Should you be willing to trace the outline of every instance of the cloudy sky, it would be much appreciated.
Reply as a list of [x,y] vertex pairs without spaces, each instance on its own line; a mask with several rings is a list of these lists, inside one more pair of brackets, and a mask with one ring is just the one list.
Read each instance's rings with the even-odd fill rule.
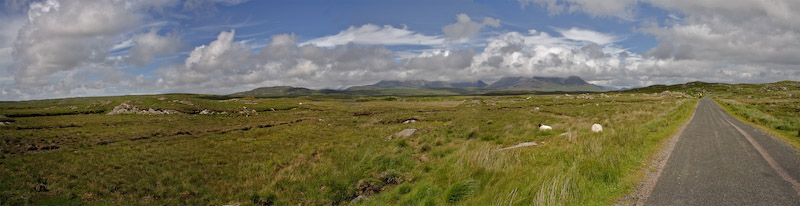
[[505,76],[579,76],[592,83],[617,88],[698,81],[737,83],[758,83],[800,79],[800,0],[469,0],[336,1],[158,0],[4,0],[0,15],[0,100],[21,100],[87,96],[184,92],[214,94],[226,94],[264,86],[285,85],[312,88],[344,89],[350,86],[370,84],[383,80],[494,81]]

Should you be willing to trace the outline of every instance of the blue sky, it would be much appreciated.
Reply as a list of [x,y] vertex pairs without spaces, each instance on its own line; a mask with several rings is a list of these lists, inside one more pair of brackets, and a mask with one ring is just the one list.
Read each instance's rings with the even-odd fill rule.
[[700,81],[735,83],[757,83],[799,79],[800,43],[799,3],[791,0],[778,0],[770,2],[703,0],[690,1],[678,0],[512,0],[490,1],[455,0],[431,1],[257,1],[235,0],[92,0],[84,1],[42,0],[13,0],[4,2],[0,15],[6,21],[0,22],[0,100],[16,100],[84,96],[177,92],[224,94],[265,86],[286,85],[319,89],[324,88],[339,89],[387,80],[493,81],[505,76],[563,76],[576,75],[598,85],[618,88]]
[[340,1],[333,3],[321,4],[317,1],[251,1],[237,5],[217,7],[218,12],[211,17],[201,17],[187,20],[173,19],[175,28],[186,32],[185,40],[195,46],[205,44],[215,39],[217,34],[221,31],[236,29],[238,33],[236,40],[251,40],[262,43],[269,42],[270,35],[289,33],[295,33],[301,41],[335,34],[351,26],[357,26],[366,24],[391,25],[398,28],[406,26],[411,30],[427,35],[443,35],[442,26],[453,23],[457,14],[463,13],[475,18],[490,17],[502,20],[501,27],[485,32],[492,33],[511,31],[525,32],[531,29],[559,35],[553,28],[579,28],[621,36],[626,39],[617,43],[634,52],[645,52],[657,44],[654,37],[633,31],[643,21],[662,21],[667,18],[668,12],[647,6],[641,7],[637,19],[627,20],[611,17],[594,18],[582,13],[551,15],[541,6],[530,5],[523,8],[518,1],[509,0],[499,1],[476,1],[451,0],[445,1]]

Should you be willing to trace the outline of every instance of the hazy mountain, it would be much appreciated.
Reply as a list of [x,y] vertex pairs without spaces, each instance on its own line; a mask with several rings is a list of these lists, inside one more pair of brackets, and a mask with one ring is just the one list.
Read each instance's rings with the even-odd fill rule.
[[515,90],[538,91],[583,91],[592,92],[605,91],[602,87],[588,83],[579,77],[574,76],[564,78],[558,77],[505,77],[485,87],[486,89],[493,90]]
[[248,91],[231,94],[230,96],[241,97],[251,96],[254,97],[285,97],[331,95],[358,96],[393,96],[436,95],[474,95],[491,93],[504,94],[508,92],[552,92],[556,91],[573,92],[594,92],[607,90],[599,86],[587,83],[579,77],[575,76],[565,78],[553,77],[505,77],[489,85],[482,81],[450,83],[443,81],[409,80],[403,81],[383,80],[371,85],[359,86],[355,86],[342,90],[314,90],[305,88],[285,86],[267,87],[258,88]]
[[429,89],[436,88],[484,88],[487,84],[482,81],[471,82],[467,82],[451,83],[443,81],[410,80],[403,81],[387,80],[383,80],[371,85],[361,86],[356,86],[348,88],[347,90],[359,90],[382,89],[420,89],[425,88]]
[[245,96],[260,97],[275,97],[298,96],[303,96],[314,95],[318,91],[305,88],[286,86],[277,86],[273,87],[264,87],[258,88],[248,91],[231,94],[230,96],[245,97]]
[[487,86],[488,84],[480,80],[479,80],[475,82],[467,82],[453,83],[449,84],[453,87],[458,88],[473,88],[471,87],[478,88],[483,88]]

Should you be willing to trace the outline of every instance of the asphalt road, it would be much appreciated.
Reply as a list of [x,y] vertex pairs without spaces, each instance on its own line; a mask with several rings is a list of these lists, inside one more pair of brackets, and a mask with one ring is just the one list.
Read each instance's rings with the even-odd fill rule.
[[679,138],[650,196],[646,200],[646,205],[800,205],[800,156],[796,150],[780,140],[774,138],[756,128],[743,123],[728,114],[707,97],[700,101],[693,119]]

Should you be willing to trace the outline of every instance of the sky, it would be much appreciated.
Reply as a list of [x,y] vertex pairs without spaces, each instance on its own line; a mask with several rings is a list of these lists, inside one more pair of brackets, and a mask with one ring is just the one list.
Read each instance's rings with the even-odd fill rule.
[[172,93],[228,94],[268,86],[291,86],[318,89],[337,89],[370,84],[383,80],[421,80],[457,82],[482,80],[490,83],[506,76],[579,76],[591,83],[612,88],[627,88],[698,81],[730,83],[761,83],[800,79],[800,1],[790,0],[437,0],[336,1],[281,0],[4,0],[0,13],[0,100],[8,101],[90,96]]

